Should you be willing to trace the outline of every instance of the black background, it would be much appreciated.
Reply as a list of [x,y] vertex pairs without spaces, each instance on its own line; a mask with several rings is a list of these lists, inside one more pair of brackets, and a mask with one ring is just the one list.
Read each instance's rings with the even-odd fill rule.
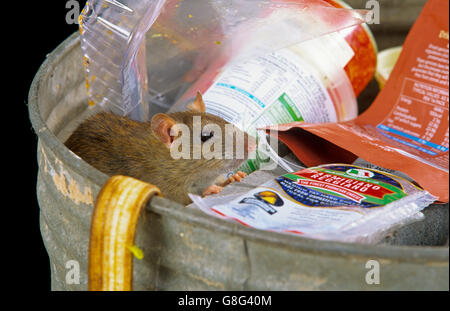
[[[70,25],[66,22],[66,14],[71,10],[66,8],[66,0],[54,0],[44,2],[26,1],[19,10],[20,14],[10,23],[20,32],[14,32],[4,48],[11,50],[7,53],[16,61],[10,63],[13,83],[8,85],[20,88],[20,100],[15,92],[8,88],[5,93],[11,93],[11,101],[8,108],[14,108],[12,113],[21,117],[22,126],[14,126],[14,132],[18,131],[20,135],[14,135],[11,144],[21,147],[20,163],[15,168],[21,170],[17,182],[20,186],[20,204],[13,204],[21,221],[13,221],[15,229],[23,233],[17,241],[13,241],[17,249],[14,259],[16,269],[25,272],[26,286],[30,291],[41,292],[50,290],[50,266],[48,257],[41,237],[39,225],[39,208],[36,196],[36,185],[38,168],[36,155],[37,145],[37,137],[29,120],[27,103],[28,99],[28,92],[34,77],[42,63],[45,61],[46,55],[50,53],[71,34],[78,31],[78,25],[74,24]],[[18,284],[25,285],[25,280],[17,275],[13,277]],[[78,1],[82,10],[85,1]],[[18,160],[13,152],[11,160]],[[17,225],[24,229],[18,230]]]

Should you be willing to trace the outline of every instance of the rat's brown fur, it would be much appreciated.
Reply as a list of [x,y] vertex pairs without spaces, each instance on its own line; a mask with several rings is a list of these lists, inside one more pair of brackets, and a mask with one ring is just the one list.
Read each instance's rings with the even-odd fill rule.
[[[243,160],[233,160],[217,159],[207,160],[203,158],[198,160],[192,159],[188,160],[182,159],[176,160],[171,157],[170,149],[153,134],[150,123],[138,122],[106,112],[102,112],[93,116],[81,124],[66,142],[66,146],[88,163],[108,175],[123,175],[133,177],[158,186],[162,192],[163,196],[183,204],[187,204],[191,202],[188,196],[188,192],[198,192],[213,184],[217,177],[233,169],[237,169]],[[202,119],[202,126],[213,123],[219,125],[224,135],[226,122],[220,118],[209,114],[190,111],[166,114],[178,123],[187,125],[193,134],[193,117],[199,115]],[[225,150],[225,139],[222,139],[223,146],[222,150]],[[191,156],[193,151],[191,142]]]

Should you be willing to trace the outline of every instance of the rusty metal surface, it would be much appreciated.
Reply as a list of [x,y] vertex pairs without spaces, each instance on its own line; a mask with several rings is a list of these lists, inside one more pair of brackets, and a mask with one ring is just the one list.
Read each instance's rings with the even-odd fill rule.
[[[448,206],[432,206],[425,211],[427,221],[410,225],[400,230],[382,244],[373,246],[320,241],[256,230],[208,216],[197,210],[189,209],[161,198],[154,198],[148,205],[138,227],[136,243],[145,253],[143,261],[134,260],[134,286],[136,290],[361,290],[449,290],[448,237]],[[53,290],[87,290],[87,265],[90,223],[94,201],[101,187],[108,177],[90,166],[67,149],[62,143],[79,122],[89,114],[85,104],[87,98],[78,35],[74,34],[51,54],[38,72],[30,91],[29,103],[30,119],[39,138],[38,152],[39,170],[37,191],[41,214],[41,230],[45,245],[50,256]],[[368,260],[378,260],[381,265],[381,285],[367,285],[365,281],[366,270],[365,265]],[[79,261],[81,270],[80,285],[71,285],[66,282],[66,263],[70,260]]]

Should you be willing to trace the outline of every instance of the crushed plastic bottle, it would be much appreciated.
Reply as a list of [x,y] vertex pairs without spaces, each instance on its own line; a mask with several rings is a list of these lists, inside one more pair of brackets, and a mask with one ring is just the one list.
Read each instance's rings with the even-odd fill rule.
[[159,15],[166,1],[162,0],[143,1],[139,0],[93,0],[87,2],[79,18],[81,41],[86,72],[86,81],[90,106],[98,105],[103,108],[109,109],[118,114],[126,114],[131,113],[130,117],[139,119],[148,114],[148,94],[146,66],[139,65],[145,63],[145,34]]

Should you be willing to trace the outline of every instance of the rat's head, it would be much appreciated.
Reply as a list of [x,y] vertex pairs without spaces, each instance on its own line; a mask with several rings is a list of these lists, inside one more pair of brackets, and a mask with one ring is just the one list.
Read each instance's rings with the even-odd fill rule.
[[158,114],[154,116],[151,122],[152,133],[167,147],[173,160],[184,161],[188,162],[191,168],[200,171],[207,169],[214,170],[227,170],[236,169],[248,156],[256,147],[256,143],[254,138],[239,130],[238,128],[218,117],[205,112],[205,106],[200,92],[196,99],[189,107],[189,111],[166,114]]

